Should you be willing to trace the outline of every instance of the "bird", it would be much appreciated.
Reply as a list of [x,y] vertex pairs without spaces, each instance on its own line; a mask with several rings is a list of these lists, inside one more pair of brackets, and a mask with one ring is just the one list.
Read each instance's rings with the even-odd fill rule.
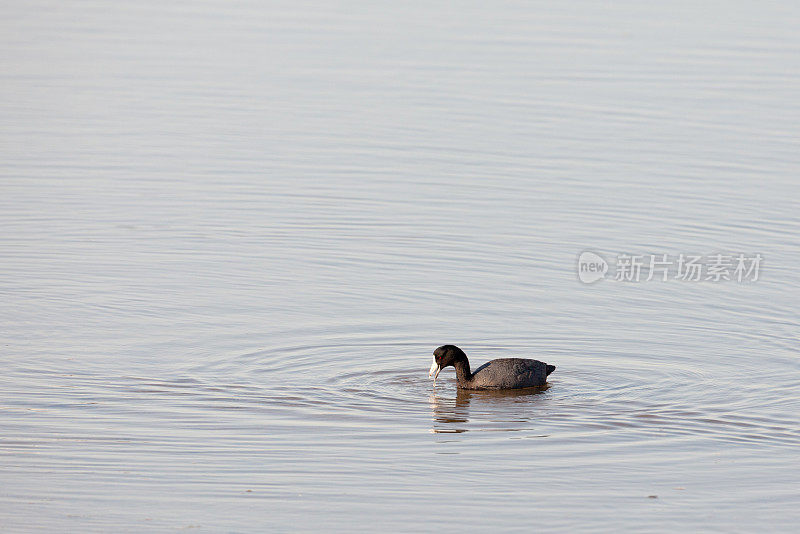
[[557,367],[534,359],[506,358],[492,360],[477,368],[473,374],[470,370],[470,365],[467,357],[463,350],[454,345],[442,345],[433,351],[433,361],[429,373],[429,377],[433,376],[435,386],[437,377],[441,370],[451,365],[456,369],[457,384],[458,388],[472,390],[492,390],[515,389],[542,386],[546,384],[547,378]]

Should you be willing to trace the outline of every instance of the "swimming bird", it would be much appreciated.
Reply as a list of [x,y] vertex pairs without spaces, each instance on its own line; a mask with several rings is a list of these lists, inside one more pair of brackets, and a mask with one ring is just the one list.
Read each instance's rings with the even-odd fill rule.
[[433,376],[434,384],[439,373],[444,367],[455,366],[458,388],[474,390],[499,389],[514,389],[540,386],[545,385],[548,375],[555,371],[556,367],[537,360],[516,358],[495,359],[484,364],[471,373],[468,359],[465,353],[455,345],[444,345],[437,348],[433,353],[433,362],[429,372],[429,377]]

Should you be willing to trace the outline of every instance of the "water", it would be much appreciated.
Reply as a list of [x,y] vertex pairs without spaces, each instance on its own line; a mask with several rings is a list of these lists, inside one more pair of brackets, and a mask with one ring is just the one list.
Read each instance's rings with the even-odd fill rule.
[[[229,2],[123,4],[30,2],[6,7],[0,27],[0,255],[0,426],[0,529],[7,532],[276,531],[444,531],[791,530],[800,521],[800,388],[798,359],[800,107],[800,10],[791,4],[731,3],[497,4]],[[757,282],[601,282],[583,286],[575,274],[576,257],[586,249],[612,260],[619,254],[760,253],[765,261]],[[427,375],[432,350],[442,343],[458,343],[477,365],[496,357],[533,356],[558,366],[544,392],[457,393],[452,369],[444,371],[435,390]]]

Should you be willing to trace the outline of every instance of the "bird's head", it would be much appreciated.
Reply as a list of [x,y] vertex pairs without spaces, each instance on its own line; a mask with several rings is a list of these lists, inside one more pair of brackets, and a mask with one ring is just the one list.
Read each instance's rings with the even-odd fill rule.
[[454,345],[443,345],[434,350],[433,355],[433,361],[429,373],[429,377],[433,377],[434,381],[434,385],[440,371],[447,366],[453,365],[457,360],[466,359],[466,355],[461,349]]

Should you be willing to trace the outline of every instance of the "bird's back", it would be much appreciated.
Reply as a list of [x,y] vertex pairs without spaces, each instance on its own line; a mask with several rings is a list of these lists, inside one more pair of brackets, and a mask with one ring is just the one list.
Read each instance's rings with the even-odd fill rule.
[[548,376],[556,367],[537,360],[517,358],[504,358],[490,361],[476,369],[469,383],[463,386],[469,389],[512,389],[541,386],[545,384]]

